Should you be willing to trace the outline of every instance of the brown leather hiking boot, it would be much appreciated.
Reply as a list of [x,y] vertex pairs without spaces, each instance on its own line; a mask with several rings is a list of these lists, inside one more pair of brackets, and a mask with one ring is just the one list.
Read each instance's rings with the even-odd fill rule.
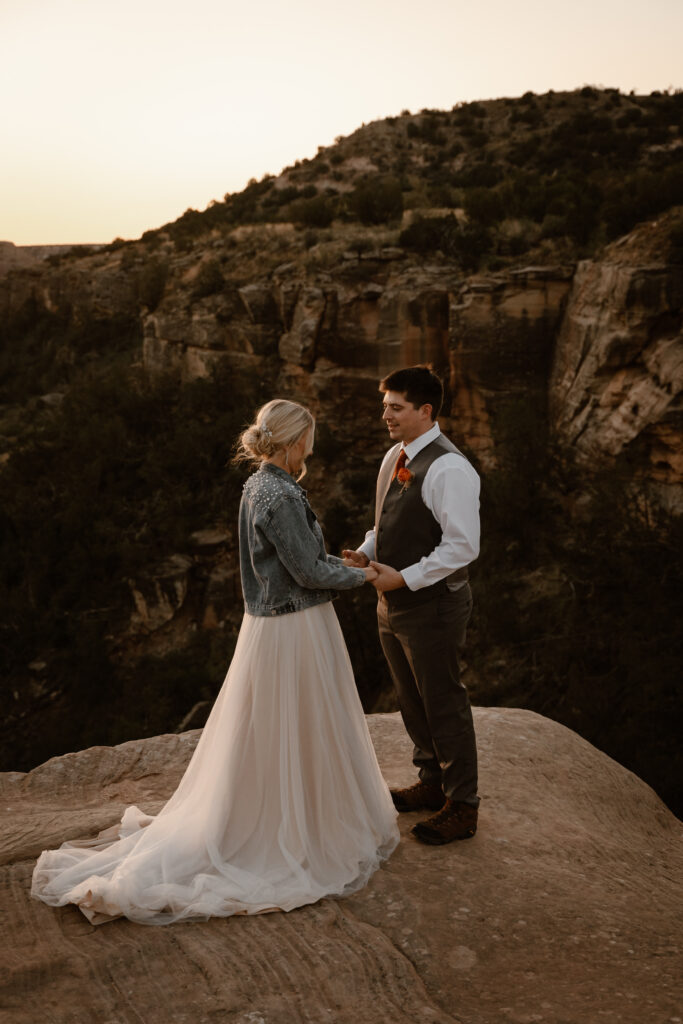
[[422,810],[438,810],[444,805],[446,798],[441,787],[440,783],[426,783],[419,781],[411,786],[397,790],[390,790],[395,807],[400,812],[410,812]]
[[420,842],[432,845],[439,845],[474,836],[477,828],[478,814],[477,808],[463,802],[447,799],[445,804],[438,813],[414,826],[411,832]]

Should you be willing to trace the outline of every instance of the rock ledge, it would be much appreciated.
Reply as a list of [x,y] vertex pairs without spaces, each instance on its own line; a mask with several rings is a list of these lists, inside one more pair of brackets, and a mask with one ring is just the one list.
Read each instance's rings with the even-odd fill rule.
[[[125,743],[115,748],[94,748],[54,759],[28,773],[0,774],[0,798],[4,812],[0,843],[3,914],[0,1001],[11,1024],[157,1024],[282,1024],[350,1021],[354,1024],[501,1024],[559,1024],[677,1022],[678,951],[681,865],[681,825],[648,786],[571,731],[530,711],[476,709],[483,795],[479,832],[473,840],[440,848],[423,847],[407,835],[418,815],[401,816],[402,841],[396,853],[363,891],[343,901],[328,900],[290,913],[147,928],[122,920],[94,929],[73,906],[55,911],[27,897],[34,860],[40,850],[111,825],[130,802],[154,812],[172,792],[197,742],[199,731]],[[377,715],[368,719],[382,769],[391,785],[411,782],[410,745],[397,715]]]

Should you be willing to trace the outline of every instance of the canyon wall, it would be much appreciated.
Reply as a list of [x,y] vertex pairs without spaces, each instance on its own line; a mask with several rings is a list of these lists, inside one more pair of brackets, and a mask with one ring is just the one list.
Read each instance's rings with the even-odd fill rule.
[[[360,542],[371,523],[375,473],[387,445],[377,381],[391,369],[418,361],[430,361],[446,381],[442,427],[482,472],[485,543],[473,574],[477,603],[466,682],[478,703],[520,703],[559,717],[596,743],[609,734],[608,751],[670,793],[668,759],[675,752],[670,667],[639,647],[638,672],[615,716],[611,698],[593,699],[594,679],[619,680],[623,667],[615,621],[624,619],[616,606],[612,562],[600,579],[580,561],[581,533],[601,513],[606,539],[614,529],[591,499],[592,486],[616,468],[624,475],[637,502],[655,510],[680,511],[683,500],[681,425],[681,266],[667,260],[663,241],[670,227],[666,217],[641,226],[595,259],[572,266],[523,266],[467,276],[446,259],[421,260],[371,234],[363,245],[336,234],[311,246],[292,228],[262,225],[209,235],[182,249],[163,237],[13,271],[0,279],[0,315],[16,331],[4,353],[29,367],[47,337],[59,365],[94,376],[121,365],[170,387],[169,399],[218,373],[226,408],[247,397],[244,415],[276,394],[309,404],[319,421],[306,485],[332,551]],[[150,526],[165,543],[148,547],[149,524],[139,523],[126,543],[136,548],[133,567],[110,580],[116,599],[84,605],[72,614],[85,624],[111,616],[103,635],[113,679],[108,714],[124,678],[149,671],[147,658],[188,657],[196,639],[216,653],[210,669],[218,686],[242,612],[235,521],[240,480],[231,477],[230,494],[218,495],[238,426],[223,438],[208,438],[221,454],[211,477],[211,514],[181,522],[167,538],[158,522]],[[69,668],[38,635],[28,637],[11,675],[11,767],[33,763],[34,724],[57,741],[74,711]],[[393,710],[394,704],[383,660],[372,629],[374,591],[348,594],[337,604],[365,709]],[[34,388],[23,423],[38,437],[70,387],[68,379],[42,394]],[[14,409],[0,408],[0,468],[24,442]],[[155,730],[203,724],[209,692],[193,697]],[[571,636],[595,629],[596,664],[570,664]],[[654,709],[645,743],[638,697],[645,684]],[[560,482],[544,477],[557,454],[573,471]],[[166,458],[155,483],[173,489],[177,474]],[[206,456],[195,444],[192,422],[185,422],[191,462]],[[129,347],[116,354],[118,324],[130,331]],[[223,398],[208,414],[196,409],[196,418],[220,416]],[[653,577],[653,607],[665,581]],[[626,613],[645,621],[632,602]],[[657,721],[672,734],[664,744]]]
[[683,402],[683,266],[664,263],[662,258],[664,225],[657,221],[644,225],[608,248],[600,261],[583,261],[577,269],[568,306],[557,340],[549,390],[551,417],[560,443],[591,472],[609,465],[620,455],[628,459],[635,487],[669,512],[683,512]]

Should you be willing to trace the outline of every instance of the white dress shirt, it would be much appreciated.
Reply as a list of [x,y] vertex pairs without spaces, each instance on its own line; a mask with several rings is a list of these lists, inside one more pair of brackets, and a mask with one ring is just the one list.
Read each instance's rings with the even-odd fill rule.
[[[479,511],[480,480],[478,474],[464,457],[456,453],[446,452],[433,461],[424,478],[421,493],[422,499],[442,528],[442,538],[439,544],[418,562],[400,570],[407,586],[414,591],[433,584],[476,559],[479,553],[480,534]],[[405,448],[408,466],[411,460],[429,444],[438,438],[441,432],[436,422],[429,430],[408,444],[395,445],[385,455],[382,465],[396,461],[401,448]],[[370,559],[375,559],[375,528],[366,533],[365,541],[358,549]]]

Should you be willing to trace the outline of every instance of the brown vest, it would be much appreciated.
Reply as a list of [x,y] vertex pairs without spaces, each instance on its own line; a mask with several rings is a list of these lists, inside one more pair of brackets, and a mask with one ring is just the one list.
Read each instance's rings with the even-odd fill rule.
[[[407,466],[412,478],[407,486],[391,478],[396,460],[391,460],[382,467],[378,476],[376,496],[375,535],[376,560],[399,570],[416,563],[431,552],[442,540],[442,530],[440,524],[424,503],[421,496],[423,482],[429,468],[436,459],[448,452],[462,454],[442,433],[414,457]],[[434,584],[412,592],[408,587],[387,592],[385,596],[390,606],[403,607],[420,604],[447,590],[449,583],[469,579],[466,565]]]

